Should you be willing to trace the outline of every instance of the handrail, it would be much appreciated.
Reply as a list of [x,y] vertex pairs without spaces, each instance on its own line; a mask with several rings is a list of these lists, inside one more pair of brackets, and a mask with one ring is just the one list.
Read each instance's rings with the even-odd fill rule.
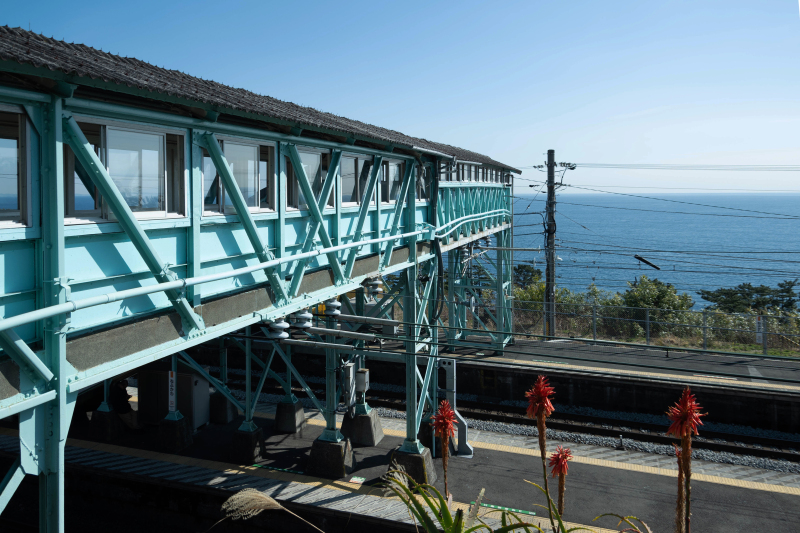
[[[435,233],[430,229],[419,230],[399,235],[389,236],[324,248],[280,258],[237,269],[227,272],[181,279],[170,282],[160,283],[153,285],[109,293],[102,295],[68,302],[32,311],[4,319],[0,319],[0,332],[41,320],[87,308],[135,297],[147,295],[168,290],[182,290],[188,287],[230,278],[277,266],[289,262],[362,246],[406,238],[418,235]],[[503,212],[507,214],[508,210],[498,210],[470,215],[452,221],[443,227],[459,222],[465,223],[476,217],[493,216],[494,213]]]

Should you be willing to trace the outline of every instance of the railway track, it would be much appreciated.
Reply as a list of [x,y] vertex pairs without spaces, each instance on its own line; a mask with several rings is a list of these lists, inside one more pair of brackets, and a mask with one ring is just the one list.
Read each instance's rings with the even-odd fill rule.
[[[668,445],[678,443],[677,439],[665,435],[666,427],[662,425],[591,416],[557,413],[548,418],[548,428],[556,430],[605,437],[629,439],[640,442]],[[733,454],[783,460],[800,463],[800,442],[712,431],[703,430],[701,436],[693,438],[693,448]],[[458,399],[458,410],[466,418],[536,427],[535,421],[525,417],[522,409],[509,407],[498,404],[488,404]],[[372,406],[405,411],[405,393],[379,390],[372,388],[367,398],[368,403]],[[274,394],[283,394],[283,390],[277,385],[271,386],[266,383],[262,392]],[[228,386],[232,389],[244,390],[244,381],[232,379]],[[297,397],[305,397],[305,392],[298,387],[293,389]],[[309,383],[313,390],[316,384]]]

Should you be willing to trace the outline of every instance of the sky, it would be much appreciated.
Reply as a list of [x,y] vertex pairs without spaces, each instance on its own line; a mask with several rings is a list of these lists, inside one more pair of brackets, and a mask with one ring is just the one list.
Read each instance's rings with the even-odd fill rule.
[[[305,2],[232,1],[40,2],[7,2],[0,14],[0,24],[22,27],[60,39],[80,43],[288,101],[482,153],[517,168],[541,164],[548,149],[556,150],[556,160],[579,163],[753,165],[792,165],[800,160],[800,97],[800,15],[797,2],[786,0],[555,2],[474,2]],[[591,169],[579,167],[567,175],[564,182],[619,191],[681,192],[678,187],[754,191],[800,190],[798,172],[742,172]],[[526,180],[543,178],[540,172],[525,168],[516,193],[529,192]]]

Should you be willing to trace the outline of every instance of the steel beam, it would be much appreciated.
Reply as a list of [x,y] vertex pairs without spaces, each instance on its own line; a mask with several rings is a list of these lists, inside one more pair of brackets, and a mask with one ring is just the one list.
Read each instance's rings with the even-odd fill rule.
[[[328,196],[323,194],[316,202],[311,185],[301,162],[299,152],[294,144],[288,144],[286,148],[291,161],[294,174],[306,200],[309,212],[314,221],[324,247],[331,248],[333,244],[325,226],[320,205],[324,207]],[[345,279],[351,277],[343,272],[336,253],[331,251],[327,257],[337,285],[343,283]],[[337,171],[342,153],[337,151],[334,155],[336,159],[335,169],[329,168],[329,172],[326,178],[327,192],[329,196],[333,180],[331,170]],[[314,241],[312,236],[309,250]],[[333,166],[333,158],[331,167]]]
[[0,481],[0,515],[2,513],[26,475],[23,470],[19,459],[17,459],[7,473],[2,481]]
[[224,382],[213,377],[200,365],[184,351],[177,352],[181,357],[181,362],[185,364],[191,368],[212,384],[215,388],[217,390],[239,409],[244,412],[245,408],[241,402],[233,396],[230,390]]
[[[147,235],[142,228],[100,160],[85,137],[73,116],[65,115],[63,121],[65,139],[72,148],[76,158],[87,172],[116,217],[118,222],[127,235],[158,282],[163,283],[173,281],[179,277],[170,270],[168,264],[161,260]],[[175,290],[167,290],[167,296],[184,321],[186,328],[190,330],[202,330],[204,325],[201,317],[195,313],[182,293]],[[61,208],[62,217],[60,233],[63,237],[63,198]],[[63,183],[63,177],[59,176],[56,181]]]
[[[380,174],[383,159],[380,155],[374,157],[373,165],[366,189],[361,199],[361,203],[353,239],[353,242],[360,242],[363,232],[364,225],[369,211],[370,202],[375,190],[377,179]],[[361,246],[357,246],[349,249],[344,273],[347,278],[351,276],[355,261]],[[409,227],[415,227],[414,225]]]
[[13,328],[5,331],[0,332],[0,346],[9,357],[19,366],[21,370],[30,374],[31,381],[35,382],[39,379],[43,379],[47,384],[52,380],[53,374],[50,370],[44,363],[14,331]]
[[[324,226],[324,221],[321,214],[326,205],[338,173],[341,159],[341,151],[333,151],[327,174],[322,187],[320,197],[306,196],[306,188],[311,189],[304,169],[300,165],[301,173],[295,173],[303,189],[303,193],[308,204],[316,202],[316,210],[310,209],[313,221],[306,222],[306,235],[302,249],[302,253],[310,251],[319,232],[324,245],[327,237],[328,246],[332,246],[332,242]],[[296,298],[309,260],[305,258],[299,260],[294,269],[289,294]],[[328,256],[335,279],[340,283],[343,279],[343,273],[338,259],[338,255],[334,253]],[[292,144],[289,149],[290,154],[297,153],[296,147]]]
[[[272,261],[276,258],[263,243],[259,235],[257,227],[229,165],[213,133],[206,133],[202,135],[196,135],[197,142],[206,148],[224,185],[227,197],[231,199],[236,213],[255,252],[260,262]],[[288,303],[289,297],[283,281],[274,268],[266,268],[266,274],[270,285],[280,304]]]

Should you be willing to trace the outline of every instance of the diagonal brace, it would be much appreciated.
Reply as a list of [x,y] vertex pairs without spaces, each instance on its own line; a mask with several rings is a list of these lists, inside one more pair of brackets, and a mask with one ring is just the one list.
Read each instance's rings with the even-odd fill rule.
[[[333,179],[329,180],[332,168],[329,168],[328,176],[326,176],[326,183],[329,187],[327,194],[323,194],[320,198],[315,200],[311,185],[300,160],[299,152],[294,144],[287,144],[288,154],[290,158],[295,176],[306,200],[309,211],[318,231],[323,244],[327,249],[333,246],[332,242],[324,225],[320,205],[324,207],[330,192],[330,188],[333,184]],[[345,277],[338,259],[336,252],[330,252],[326,254],[334,275],[337,285],[345,282]],[[338,169],[341,152],[339,152],[336,163],[336,171]]]
[[[74,118],[66,115],[63,119],[65,139],[72,149],[76,157],[88,174],[116,217],[118,222],[140,254],[148,268],[159,283],[171,282],[179,278],[159,257],[149,238],[140,225],[104,166],[91,147]],[[189,329],[204,329],[202,318],[196,314],[182,293],[174,289],[164,291]]]
[[[395,205],[392,221],[390,236],[398,235],[400,222],[402,219],[402,212],[410,183],[415,170],[416,161],[412,161],[406,164],[405,173],[398,198]],[[381,260],[380,269],[384,269],[389,264],[396,239],[392,239],[386,242],[385,252]]]
[[2,513],[23,480],[25,476],[25,474],[21,465],[20,459],[17,459],[2,481],[0,481],[0,515]]
[[181,357],[181,362],[185,364],[197,372],[214,386],[216,390],[217,390],[239,409],[243,411],[245,410],[243,405],[233,396],[229,388],[225,384],[211,376],[192,358],[184,351],[178,352]]
[[[338,173],[341,159],[341,151],[335,150],[332,153],[331,160],[320,196],[317,200],[317,211],[321,212],[324,208],[335,182],[335,178]],[[306,236],[303,244],[302,253],[310,252],[317,234],[325,230],[322,219],[314,217],[312,212],[313,222],[309,221],[306,226]],[[310,258],[305,258],[298,261],[293,274],[291,286],[289,292],[292,297],[296,297],[308,262]],[[339,266],[338,270],[341,274],[341,267],[335,254],[332,255],[336,258],[335,264]],[[331,262],[335,274],[336,270]],[[343,279],[343,277],[336,280]]]
[[[0,346],[9,357],[24,371],[28,371],[32,370],[34,374],[49,383],[53,379],[54,375],[46,365],[42,361],[19,336],[15,333],[13,329],[10,329],[0,332]],[[31,381],[37,381],[33,378]]]
[[[224,185],[227,196],[231,199],[237,214],[251,244],[260,262],[272,261],[276,258],[262,242],[254,220],[246,204],[243,196],[216,138],[212,132],[198,136],[198,141],[208,152]],[[285,302],[289,299],[283,283],[275,268],[271,267],[266,269],[267,278],[273,291],[279,299]]]
[[[353,242],[359,242],[362,237],[364,225],[368,214],[371,199],[375,190],[377,179],[380,173],[383,157],[375,155],[373,165],[368,183],[365,191],[362,197]],[[345,268],[345,274],[348,278],[351,276],[355,261],[356,256],[361,248],[359,245],[349,249],[349,253]]]
[[313,392],[277,343],[273,342],[273,344],[278,354],[298,381],[316,408],[321,412],[325,411],[324,407],[320,401],[316,397]]

